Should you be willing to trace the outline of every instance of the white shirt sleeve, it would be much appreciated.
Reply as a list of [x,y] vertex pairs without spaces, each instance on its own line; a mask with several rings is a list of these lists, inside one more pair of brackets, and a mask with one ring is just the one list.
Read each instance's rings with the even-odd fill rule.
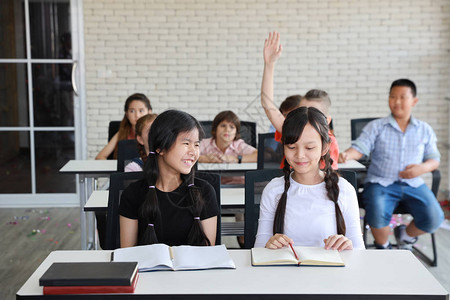
[[258,223],[258,228],[254,247],[265,247],[266,243],[273,235],[273,225],[275,213],[280,197],[284,190],[284,177],[280,177],[274,179],[266,185],[263,191],[261,198],[260,209],[260,213]]
[[355,189],[349,182],[342,178],[340,178],[339,183],[340,191],[339,198],[339,202],[340,206],[344,219],[346,227],[346,232],[345,236],[351,240],[353,245],[353,249],[365,249],[362,237],[361,225],[358,201]]

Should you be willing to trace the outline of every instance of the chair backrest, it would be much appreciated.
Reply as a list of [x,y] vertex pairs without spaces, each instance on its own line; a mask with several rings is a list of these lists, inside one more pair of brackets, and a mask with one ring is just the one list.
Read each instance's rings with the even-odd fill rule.
[[124,168],[128,163],[132,161],[133,158],[139,157],[138,146],[137,140],[133,139],[134,140],[122,140],[118,142],[117,168],[118,173],[119,172],[124,172]]
[[244,248],[248,249],[253,248],[257,231],[259,215],[259,209],[262,192],[269,181],[276,177],[282,176],[284,172],[280,169],[264,169],[266,170],[247,171],[245,177],[245,211],[244,234]]
[[[120,247],[120,238],[119,209],[121,194],[128,186],[131,183],[144,178],[144,172],[119,172],[111,174],[107,214],[107,218],[105,250],[113,250]],[[221,243],[221,236],[220,234],[221,230],[220,207],[220,175],[213,173],[196,172],[196,177],[207,181],[212,185],[215,190],[219,212],[217,220],[217,226],[216,243],[217,245]]]
[[357,175],[355,171],[345,170],[338,170],[339,174],[350,183],[354,187],[356,192],[358,192],[357,183]]
[[121,121],[110,121],[108,129],[108,141],[112,140],[111,139],[119,130],[120,125]]
[[[370,122],[379,118],[360,118],[358,119],[351,119],[351,140],[353,141],[357,139],[361,133],[364,127]],[[370,165],[370,160],[371,160],[370,156],[368,157],[363,157],[358,161],[367,167]]]
[[379,118],[360,118],[356,119],[351,119],[351,139],[352,141],[357,139],[361,133],[363,128],[371,121],[372,121]]
[[[245,121],[240,121],[241,125],[240,134],[242,139],[248,144],[256,148],[256,124],[255,122]],[[199,121],[202,126],[205,133],[205,138],[209,138],[211,137],[212,121]]]
[[282,144],[275,141],[274,137],[274,133],[263,133],[258,135],[258,145],[257,168],[258,170],[263,169],[279,169],[281,161],[283,157],[283,151]]
[[[112,138],[119,130],[120,125],[121,121],[110,121],[108,129],[108,143]],[[112,152],[108,157],[107,159],[114,159],[114,152]]]
[[221,177],[220,175],[216,173],[204,172],[200,172],[196,171],[195,173],[195,177],[202,179],[210,183],[213,187],[215,191],[218,206],[217,227],[216,239],[215,244],[220,246],[221,242],[221,194],[220,190],[221,186]]
[[144,172],[121,172],[119,173],[114,173],[110,175],[110,183],[108,203],[107,214],[106,235],[105,250],[113,250],[120,247],[120,243],[119,210],[120,199],[122,193],[128,186],[131,183],[144,178]]

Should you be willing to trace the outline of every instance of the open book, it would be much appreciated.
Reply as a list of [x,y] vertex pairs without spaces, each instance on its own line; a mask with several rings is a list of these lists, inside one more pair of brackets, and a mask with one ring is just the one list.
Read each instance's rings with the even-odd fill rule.
[[163,270],[195,270],[219,268],[228,268],[235,269],[235,265],[224,245],[212,246],[176,246],[170,247],[164,244],[148,245],[117,249],[113,253],[113,260],[118,262],[133,261],[138,261],[139,272]]
[[321,247],[306,247],[294,246],[295,251],[300,259],[297,260],[292,250],[288,247],[284,247],[279,249],[257,248],[251,248],[252,260],[252,265],[255,266],[283,265],[314,266],[346,266],[337,250],[326,250]]

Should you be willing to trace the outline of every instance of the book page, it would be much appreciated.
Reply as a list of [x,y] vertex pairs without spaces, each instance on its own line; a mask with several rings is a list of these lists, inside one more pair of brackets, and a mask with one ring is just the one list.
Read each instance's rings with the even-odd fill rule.
[[114,261],[137,261],[139,270],[141,272],[156,270],[172,270],[173,266],[168,246],[164,244],[154,244],[152,245],[148,245],[131,247],[127,248],[122,248],[114,250]]
[[257,248],[251,248],[252,256],[252,265],[274,265],[281,264],[279,265],[294,264],[298,264],[298,263],[290,247],[284,247],[279,249]]
[[298,246],[294,248],[296,252],[299,257],[301,264],[322,265],[345,265],[340,255],[339,251],[335,250],[327,250],[321,247],[302,247]]
[[235,268],[235,265],[228,252],[225,245],[220,245],[216,246],[176,246],[172,247],[174,257],[174,261],[173,265],[175,270],[190,270],[201,269],[224,268]]

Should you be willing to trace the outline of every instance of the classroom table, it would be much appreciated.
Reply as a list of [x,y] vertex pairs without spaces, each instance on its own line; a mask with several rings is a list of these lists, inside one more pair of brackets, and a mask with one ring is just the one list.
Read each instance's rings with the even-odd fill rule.
[[348,160],[347,162],[343,163],[338,163],[338,169],[341,170],[357,171],[361,171],[366,170],[366,166],[365,166],[356,160]]
[[[221,189],[221,206],[225,213],[242,213],[245,203],[245,189],[242,187],[236,187],[224,185]],[[223,164],[213,163],[198,163],[198,171],[218,171],[229,175],[229,172],[236,172],[242,175],[245,171],[256,170],[257,164],[255,163],[227,163]],[[108,203],[108,195],[107,191],[93,191],[84,207],[84,211],[106,211]],[[243,233],[243,222],[233,222],[231,223],[224,223],[222,232],[225,235],[238,235]],[[339,168],[342,170],[348,170],[361,171],[367,168],[356,160],[350,160],[343,164],[339,164]]]
[[[233,207],[237,207],[242,208],[245,204],[245,189],[242,187],[238,187],[234,188],[221,188],[221,207],[224,208]],[[84,211],[106,211],[108,206],[108,201],[109,191],[105,190],[94,190],[90,196],[84,207]]]
[[[242,213],[244,212],[243,208],[245,203],[245,188],[221,188],[221,204],[222,212],[232,213],[236,213],[238,212]],[[108,205],[108,201],[109,191],[103,190],[94,190],[90,196],[84,207],[84,211],[89,212],[103,211],[104,213],[107,209]],[[237,221],[235,222],[222,222],[222,235],[243,235],[244,231],[244,221]]]
[[102,212],[106,212],[107,211],[109,195],[109,191],[107,190],[94,190],[90,196],[84,207],[84,211]]
[[[59,171],[60,173],[67,174],[74,174],[78,175],[80,206],[80,216],[81,238],[81,249],[96,248],[95,227],[95,221],[93,217],[86,220],[86,215],[84,211],[84,207],[88,198],[89,198],[96,186],[93,187],[93,180],[102,177],[107,177],[112,173],[117,171],[117,160],[69,160]],[[88,237],[86,234],[86,227],[88,233]]]
[[[257,169],[257,163],[244,163],[238,164],[240,163],[198,163],[198,171],[208,171],[231,172],[242,172],[249,171]],[[364,165],[359,162],[355,160],[349,160],[345,163],[338,163],[338,169],[346,170],[361,171],[367,169]],[[278,162],[274,168],[279,168]]]
[[[182,299],[246,299],[250,298],[267,299],[367,299],[415,299],[440,300],[449,299],[449,294],[441,285],[410,251],[400,250],[357,250],[340,252],[346,267],[302,267],[290,266],[252,267],[250,250],[228,250],[236,266],[236,270],[222,269],[191,271],[161,271],[141,273],[134,294],[116,294],[112,297],[99,294],[85,295],[71,295],[69,299],[105,299],[109,297],[116,299],[155,299],[159,298]],[[16,294],[16,299],[68,299],[68,295],[56,296],[42,296],[43,289],[39,284],[39,279],[53,262],[83,262],[110,261],[112,251],[52,251]]]

